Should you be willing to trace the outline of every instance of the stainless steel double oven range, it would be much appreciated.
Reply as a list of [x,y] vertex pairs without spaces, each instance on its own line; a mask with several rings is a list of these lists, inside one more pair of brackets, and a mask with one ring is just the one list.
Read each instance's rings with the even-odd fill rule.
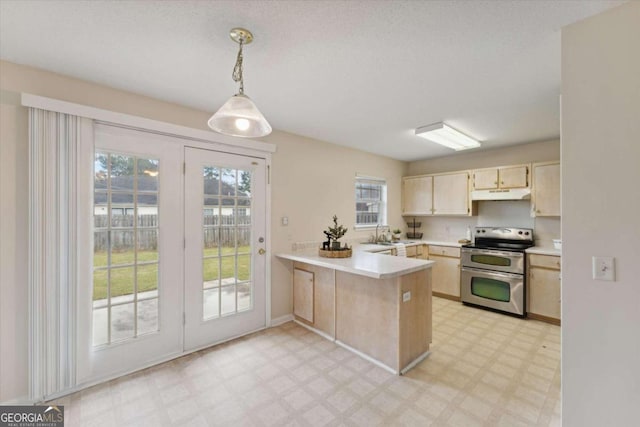
[[521,316],[526,316],[525,257],[525,250],[534,245],[532,229],[497,227],[476,227],[474,243],[461,247],[461,298],[462,302],[472,305],[488,308]]

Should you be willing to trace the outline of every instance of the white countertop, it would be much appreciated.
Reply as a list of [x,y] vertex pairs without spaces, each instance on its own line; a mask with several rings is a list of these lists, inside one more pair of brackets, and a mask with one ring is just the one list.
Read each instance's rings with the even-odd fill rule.
[[538,254],[545,255],[560,256],[563,254],[562,253],[561,249],[556,249],[552,246],[535,246],[530,248],[526,249],[526,253]]
[[462,247],[463,244],[458,242],[444,241],[426,240],[422,240],[421,243],[429,245],[445,246],[452,247]]
[[382,247],[378,250],[388,250],[394,246],[378,245],[358,245],[354,247],[352,258],[325,258],[318,255],[316,250],[312,252],[291,253],[275,254],[278,258],[305,263],[345,272],[378,279],[384,279],[396,277],[429,268],[435,263],[433,261],[411,258],[400,257],[382,254],[372,253],[367,249],[371,249],[375,251],[376,247]]
[[[462,243],[446,241],[424,240],[412,240],[408,241],[402,241],[406,246],[429,245],[433,245],[453,247],[462,247]],[[378,244],[360,243],[362,244],[354,246],[360,250],[370,252],[378,252],[391,249],[395,246],[391,245],[382,245]]]

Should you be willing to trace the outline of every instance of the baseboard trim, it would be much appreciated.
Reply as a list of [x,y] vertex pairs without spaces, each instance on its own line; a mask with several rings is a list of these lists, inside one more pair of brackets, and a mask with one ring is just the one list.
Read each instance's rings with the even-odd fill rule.
[[461,300],[461,298],[459,297],[453,296],[446,294],[433,291],[432,290],[432,295],[435,296],[442,298],[448,299],[453,301],[460,302]]
[[403,375],[414,367],[431,354],[431,353],[428,349],[426,352],[419,356],[410,363],[404,368],[400,371],[400,374]]
[[546,316],[528,312],[527,315],[528,318],[541,321],[559,326],[561,326],[561,320],[559,319],[554,318]]
[[331,336],[325,332],[322,331],[312,327],[306,324],[295,318],[294,319],[294,323],[295,323],[315,333],[332,342],[335,342],[335,338]]
[[378,366],[395,375],[399,375],[401,373],[388,366],[382,362],[344,343],[338,340],[334,340],[336,344],[352,352],[364,359]]
[[272,319],[271,318],[270,327],[280,326],[279,325],[295,320],[293,314],[288,314],[283,316],[282,316]]
[[31,401],[27,395],[24,396],[3,401],[0,401],[0,406],[15,406],[32,405],[36,403],[37,402]]

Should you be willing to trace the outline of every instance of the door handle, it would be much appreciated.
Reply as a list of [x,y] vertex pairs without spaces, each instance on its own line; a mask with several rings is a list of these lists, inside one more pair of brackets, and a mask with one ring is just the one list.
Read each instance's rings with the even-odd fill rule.
[[262,248],[261,247],[258,251],[258,252],[260,255],[264,255],[266,252],[266,250]]

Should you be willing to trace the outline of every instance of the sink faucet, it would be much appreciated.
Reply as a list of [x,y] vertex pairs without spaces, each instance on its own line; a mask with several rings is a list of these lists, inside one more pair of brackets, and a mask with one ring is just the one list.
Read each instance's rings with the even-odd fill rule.
[[377,224],[376,227],[375,237],[375,241],[376,243],[380,241],[385,241],[387,240],[386,237],[384,233],[381,235],[378,234],[378,230],[382,227],[383,232],[385,227],[386,226],[380,225],[382,224]]

